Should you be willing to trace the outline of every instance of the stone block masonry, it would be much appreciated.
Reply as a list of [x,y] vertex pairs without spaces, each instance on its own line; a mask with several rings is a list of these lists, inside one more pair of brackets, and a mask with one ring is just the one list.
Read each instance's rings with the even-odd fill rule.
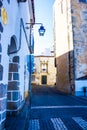
[[77,4],[76,0],[72,0],[72,7],[71,5],[72,9],[71,7],[72,11],[72,22],[73,36],[74,52],[75,61],[74,65],[75,63],[74,67],[75,65],[75,76],[76,80],[84,78],[85,80],[87,76],[87,3],[85,1],[81,2],[78,2]]
[[[2,50],[3,46],[2,41],[2,36],[4,32],[4,28],[3,21],[0,21],[0,130],[3,130],[5,125],[6,114],[6,110],[7,98],[7,85],[6,81],[4,82],[3,83],[4,77],[5,67],[2,62],[2,52],[3,48]],[[0,0],[0,20],[1,18],[1,13],[3,5],[3,1]],[[7,55],[8,54],[4,52],[4,56],[3,57]]]
[[0,130],[4,128],[5,121],[6,117],[6,106],[7,102],[6,104],[7,100],[7,85],[5,85],[1,83],[0,86]]
[[[3,66],[1,64],[1,56],[3,55],[0,55],[0,130],[4,129],[5,122],[6,116],[6,111],[7,97],[7,85],[2,83],[3,79]],[[1,53],[1,48],[0,51]],[[0,47],[1,47],[1,46],[0,45]]]
[[[4,29],[2,24],[0,21],[0,130],[4,129],[5,122],[6,116],[6,111],[7,97],[7,85],[3,83],[3,77],[4,79],[3,74],[4,66],[2,64],[2,48],[1,37]],[[0,11],[1,9],[3,4],[0,0]]]
[[10,59],[9,66],[9,72],[8,76],[9,74],[8,79],[8,85],[7,100],[8,98],[7,105],[7,114],[12,114],[16,112],[20,109],[21,103],[20,88],[20,83],[19,78],[20,80],[19,71],[19,67],[20,69],[19,64],[19,56],[15,56],[15,55]]

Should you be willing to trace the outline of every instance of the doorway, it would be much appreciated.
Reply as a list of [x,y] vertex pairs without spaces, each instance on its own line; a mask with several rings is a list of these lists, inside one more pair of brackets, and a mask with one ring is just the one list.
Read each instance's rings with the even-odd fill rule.
[[41,84],[47,84],[47,76],[46,75],[42,75]]

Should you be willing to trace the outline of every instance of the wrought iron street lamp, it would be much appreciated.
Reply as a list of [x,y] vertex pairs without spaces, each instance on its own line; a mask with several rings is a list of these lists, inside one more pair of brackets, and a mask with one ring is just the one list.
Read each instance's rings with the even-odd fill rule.
[[[40,36],[44,36],[44,34],[46,30],[43,25],[42,23],[27,23],[25,24],[30,24],[30,30],[31,32],[32,26],[33,25],[34,25],[38,24],[36,25],[40,24],[41,25],[39,29],[38,30]],[[29,29],[28,27],[25,28]]]

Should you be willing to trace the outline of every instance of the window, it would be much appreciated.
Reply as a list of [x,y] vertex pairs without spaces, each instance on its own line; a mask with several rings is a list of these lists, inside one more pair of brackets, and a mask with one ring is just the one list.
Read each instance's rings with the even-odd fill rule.
[[44,63],[42,65],[42,72],[47,72],[47,65],[48,64]]
[[42,62],[41,63],[41,70],[42,74],[43,72],[47,73],[48,71],[48,63],[44,61]]
[[82,2],[87,3],[87,0],[79,0],[79,2]]

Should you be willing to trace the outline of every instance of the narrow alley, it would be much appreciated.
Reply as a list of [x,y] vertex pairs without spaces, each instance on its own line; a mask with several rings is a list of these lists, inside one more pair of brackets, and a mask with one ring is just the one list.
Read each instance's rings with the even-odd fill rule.
[[87,130],[87,0],[0,0],[0,130]]

